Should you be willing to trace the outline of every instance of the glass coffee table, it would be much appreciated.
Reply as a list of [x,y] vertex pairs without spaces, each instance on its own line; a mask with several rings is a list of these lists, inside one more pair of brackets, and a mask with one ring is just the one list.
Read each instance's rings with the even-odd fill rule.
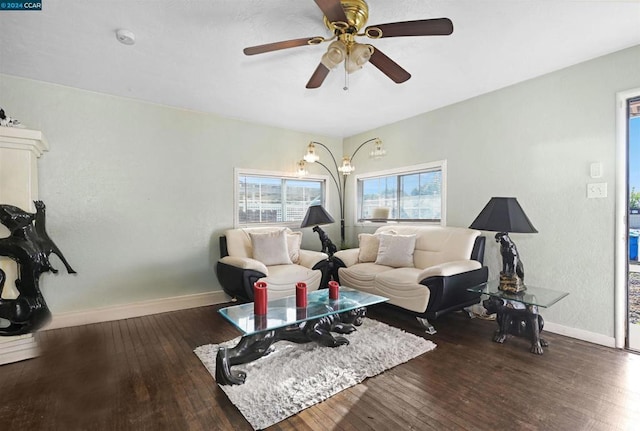
[[482,302],[486,310],[491,314],[497,313],[497,322],[499,327],[494,334],[493,341],[503,344],[509,335],[523,336],[531,339],[530,353],[543,355],[543,347],[547,347],[548,343],[540,337],[545,322],[538,312],[538,307],[548,308],[570,294],[567,292],[545,288],[526,285],[526,290],[518,293],[503,291],[498,289],[499,281],[489,281],[466,290],[470,292],[485,294],[490,297]]
[[329,299],[329,288],[310,292],[307,297],[307,307],[302,308],[296,307],[296,297],[292,296],[268,301],[266,315],[254,315],[254,303],[246,303],[223,308],[217,311],[244,334],[236,346],[231,348],[220,348],[216,360],[216,380],[218,384],[231,385],[244,383],[246,376],[245,371],[231,370],[232,366],[251,362],[269,353],[273,343],[283,340],[299,343],[315,342],[328,347],[335,347],[349,343],[345,337],[335,336],[330,333],[348,334],[356,330],[356,326],[361,325],[368,306],[387,301],[388,298],[340,286],[338,300]]

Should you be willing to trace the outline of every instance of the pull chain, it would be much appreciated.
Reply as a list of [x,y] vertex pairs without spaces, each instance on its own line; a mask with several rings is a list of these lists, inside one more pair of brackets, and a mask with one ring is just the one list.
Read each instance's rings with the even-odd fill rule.
[[349,62],[349,57],[350,53],[348,51],[346,58],[344,62],[344,73],[345,77],[344,79],[345,83],[343,89],[344,91],[348,91],[349,89],[349,76],[347,68],[348,60]]

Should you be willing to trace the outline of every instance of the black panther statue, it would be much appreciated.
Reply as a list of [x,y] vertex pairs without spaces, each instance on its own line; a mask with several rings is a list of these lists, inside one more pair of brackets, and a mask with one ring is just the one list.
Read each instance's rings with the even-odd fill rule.
[[43,326],[50,320],[51,314],[39,288],[39,276],[45,272],[58,272],[50,263],[48,256],[52,253],[58,256],[65,266],[69,273],[75,273],[66,260],[59,249],[46,232],[45,212],[45,204],[41,201],[34,201],[36,213],[30,213],[12,205],[0,204],[0,222],[10,230],[10,236],[0,239],[0,256],[5,256],[14,260],[17,264],[19,274],[15,284],[19,294],[16,299],[2,299],[2,293],[6,279],[6,273],[0,269],[0,318],[9,321],[9,326],[0,327],[0,336],[10,336],[23,334],[35,331]]
[[327,234],[318,226],[313,227],[313,231],[318,233],[320,239],[322,244],[322,252],[328,254],[330,258],[331,256],[337,252],[337,248],[332,242]]
[[366,312],[366,308],[362,307],[352,310],[302,322],[289,326],[268,331],[259,332],[242,337],[238,344],[231,348],[222,348],[218,351],[216,359],[216,383],[223,385],[235,385],[244,384],[246,377],[246,372],[238,370],[231,370],[231,366],[252,362],[272,352],[272,344],[278,341],[288,341],[300,344],[314,342],[327,347],[336,347],[349,344],[349,340],[341,336],[334,337],[331,332],[343,334],[348,334],[356,330],[355,326],[362,325]]
[[488,314],[496,314],[499,329],[495,331],[493,341],[500,343],[504,343],[509,334],[529,338],[531,342],[530,352],[536,354],[543,354],[543,347],[548,346],[548,342],[539,336],[544,326],[544,321],[541,315],[537,314],[537,310],[531,309],[517,309],[509,307],[502,298],[491,297],[482,302]]
[[313,341],[327,347],[337,347],[341,345],[350,344],[347,338],[338,336],[334,337],[331,332],[342,334],[350,334],[356,330],[355,326],[361,326],[366,312],[366,308],[358,308],[353,310],[337,314],[328,315],[317,319],[301,322],[300,324],[285,328],[276,335],[279,340],[284,340],[296,343],[305,343]]
[[510,238],[506,232],[500,232],[495,235],[495,240],[500,243],[500,251],[502,258],[503,265],[500,274],[500,289],[516,293],[520,292],[526,289],[524,282],[524,266],[520,258],[516,245]]
[[524,279],[524,268],[516,246],[506,233],[502,232],[495,235],[496,242],[500,242],[500,251],[503,261],[502,273],[509,275],[515,274],[522,279]]

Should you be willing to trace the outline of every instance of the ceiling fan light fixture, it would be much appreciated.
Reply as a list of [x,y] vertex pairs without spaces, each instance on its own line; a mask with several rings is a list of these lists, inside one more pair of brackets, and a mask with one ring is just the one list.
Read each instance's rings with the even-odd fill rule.
[[314,0],[323,13],[324,23],[333,36],[329,38],[319,36],[287,40],[248,47],[242,51],[247,55],[259,54],[297,47],[315,45],[325,42],[331,42],[307,83],[306,89],[319,89],[333,68],[344,62],[345,91],[349,88],[349,74],[361,69],[368,61],[396,84],[401,84],[411,78],[411,74],[373,45],[356,43],[356,38],[363,37],[374,39],[414,36],[441,36],[453,34],[453,24],[449,18],[422,19],[409,21],[393,22],[367,26],[369,8],[365,0]]
[[334,68],[343,61],[344,61],[347,56],[347,47],[344,42],[340,40],[336,40],[330,44],[326,52],[323,56],[321,61],[323,65],[330,69]]
[[351,48],[346,60],[346,69],[348,73],[352,73],[359,70],[368,62],[370,58],[373,53],[373,48],[371,45],[356,43],[354,43]]

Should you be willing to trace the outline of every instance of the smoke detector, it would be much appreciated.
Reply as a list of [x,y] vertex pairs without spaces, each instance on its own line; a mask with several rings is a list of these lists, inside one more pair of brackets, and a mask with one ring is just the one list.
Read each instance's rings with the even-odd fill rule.
[[116,31],[116,36],[117,40],[123,44],[127,45],[131,45],[135,44],[135,34],[132,32],[128,30],[122,29],[120,29]]

